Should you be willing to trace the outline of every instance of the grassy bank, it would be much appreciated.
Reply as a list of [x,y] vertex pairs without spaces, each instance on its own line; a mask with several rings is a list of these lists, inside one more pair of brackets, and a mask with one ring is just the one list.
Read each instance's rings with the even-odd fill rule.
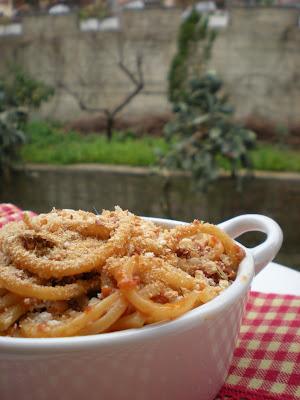
[[[21,150],[22,159],[26,162],[35,163],[64,164],[87,163],[98,163],[137,166],[150,166],[156,163],[155,149],[159,149],[163,152],[167,151],[168,145],[163,138],[145,136],[141,138],[137,138],[120,133],[115,134],[112,141],[108,142],[104,136],[96,134],[92,134],[83,136],[76,132],[72,132],[65,133],[61,128],[53,126],[49,124],[38,122],[32,122],[26,126],[26,133],[28,141]],[[258,170],[271,171],[285,171],[300,172],[300,152],[294,151],[290,149],[278,147],[268,144],[258,144],[257,149],[252,152],[252,156],[254,168]]]
[[99,163],[138,166],[146,166],[155,164],[155,156],[154,152],[157,147],[166,152],[168,146],[163,138],[159,138],[145,137],[141,139],[137,139],[121,133],[115,135],[110,143],[103,135],[96,134],[82,135],[76,132],[71,131],[67,133],[58,128],[53,127],[44,123],[35,123],[28,124],[26,131],[28,142],[23,148],[21,154],[24,161],[34,163],[64,164],[85,163]]

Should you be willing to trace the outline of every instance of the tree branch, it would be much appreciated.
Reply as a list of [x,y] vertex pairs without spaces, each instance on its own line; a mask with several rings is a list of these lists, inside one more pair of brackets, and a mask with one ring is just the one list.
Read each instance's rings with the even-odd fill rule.
[[[107,125],[107,137],[111,140],[114,124],[114,120],[117,114],[125,108],[139,92],[141,92],[144,87],[144,80],[142,67],[143,59],[141,54],[137,54],[136,59],[136,72],[132,72],[125,64],[123,61],[123,48],[119,48],[119,58],[118,65],[120,69],[129,79],[133,83],[134,87],[131,91],[116,107],[112,109],[104,108],[96,108],[88,106],[83,100],[79,94],[71,89],[62,82],[59,81],[57,85],[59,89],[60,88],[64,90],[74,98],[77,102],[81,110],[89,112],[98,113],[104,113],[106,117]],[[81,85],[87,85],[81,77],[80,81]]]
[[122,61],[119,61],[118,64],[119,67],[132,82],[136,85],[138,85],[139,82],[137,80],[132,72],[126,67]]
[[127,96],[126,96],[124,100],[111,112],[111,114],[113,117],[118,113],[127,105],[128,105],[131,100],[142,90],[144,86],[143,82],[142,82]]
[[135,86],[134,90],[126,96],[124,100],[113,110],[112,109],[111,116],[113,117],[122,110],[125,106],[129,104],[132,99],[144,88],[144,82],[142,68],[142,64],[143,60],[141,54],[138,54],[136,58],[136,64],[138,77],[136,78],[134,74],[129,70],[123,62],[122,57],[120,60],[118,64],[120,68],[129,78]]
[[136,78],[133,72],[130,71],[129,68],[127,68],[123,61],[123,57],[119,59],[118,65],[119,67],[132,82],[133,83],[137,86],[142,82],[143,82],[142,65],[142,60],[143,62],[142,56],[141,54],[137,54],[136,59],[136,64],[138,77]]
[[143,59],[141,54],[138,54],[136,59],[138,75],[139,76],[139,80],[140,82],[144,82],[143,70],[142,69]]
[[95,108],[88,106],[87,106],[78,93],[72,90],[62,82],[58,82],[58,88],[63,89],[67,93],[73,97],[76,101],[81,110],[89,112],[97,113],[101,113],[101,112],[106,114],[110,111],[108,109],[104,108]]

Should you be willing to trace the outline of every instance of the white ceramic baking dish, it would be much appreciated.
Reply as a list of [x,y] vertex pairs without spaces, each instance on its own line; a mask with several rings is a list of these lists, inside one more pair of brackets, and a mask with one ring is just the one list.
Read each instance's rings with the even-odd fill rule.
[[[197,308],[170,322],[148,326],[144,328],[90,336],[66,338],[34,339],[0,337],[0,400],[7,400],[61,400],[135,400],[152,400],[156,399],[175,400],[193,399],[202,400],[214,399],[226,377],[236,343],[247,297],[254,274],[258,272],[274,258],[282,243],[282,232],[277,223],[267,217],[258,215],[242,215],[218,225],[234,238],[247,231],[261,231],[267,234],[266,240],[256,248],[246,249],[246,256],[240,264],[236,281],[219,296],[210,302]],[[173,227],[184,223],[176,221],[151,218],[155,223]]]

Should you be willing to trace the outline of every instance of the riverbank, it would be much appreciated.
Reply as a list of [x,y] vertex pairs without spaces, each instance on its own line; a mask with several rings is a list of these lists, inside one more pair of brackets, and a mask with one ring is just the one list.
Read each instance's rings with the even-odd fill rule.
[[[97,133],[81,134],[74,131],[66,130],[61,126],[45,122],[34,121],[29,123],[25,129],[27,141],[21,150],[21,158],[26,163],[37,163],[61,165],[95,163],[115,165],[142,166],[154,166],[158,164],[158,154],[165,155],[171,145],[162,137],[146,135],[137,136],[130,132],[115,132],[111,141],[108,141],[105,135]],[[258,142],[256,149],[250,152],[253,165],[253,169],[268,171],[281,171],[300,172],[300,152],[285,145]],[[225,169],[229,167],[225,160],[220,157],[219,161],[220,167]]]

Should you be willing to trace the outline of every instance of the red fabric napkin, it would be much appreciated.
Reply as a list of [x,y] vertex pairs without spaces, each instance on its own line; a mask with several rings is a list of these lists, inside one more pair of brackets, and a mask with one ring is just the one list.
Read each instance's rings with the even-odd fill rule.
[[[246,308],[246,314],[243,320],[239,338],[227,379],[216,400],[300,400],[300,296],[269,294],[251,292]],[[25,212],[11,204],[0,204],[0,227],[9,222],[21,220]]]
[[243,320],[239,338],[227,379],[217,398],[221,400],[291,400],[300,399],[300,296],[269,294],[251,292],[246,308],[246,314]]
[[[19,208],[14,205],[7,203],[0,203],[0,228],[7,223],[20,220],[22,219],[25,212],[26,211],[23,211]],[[30,211],[28,212],[31,216],[36,214]]]

